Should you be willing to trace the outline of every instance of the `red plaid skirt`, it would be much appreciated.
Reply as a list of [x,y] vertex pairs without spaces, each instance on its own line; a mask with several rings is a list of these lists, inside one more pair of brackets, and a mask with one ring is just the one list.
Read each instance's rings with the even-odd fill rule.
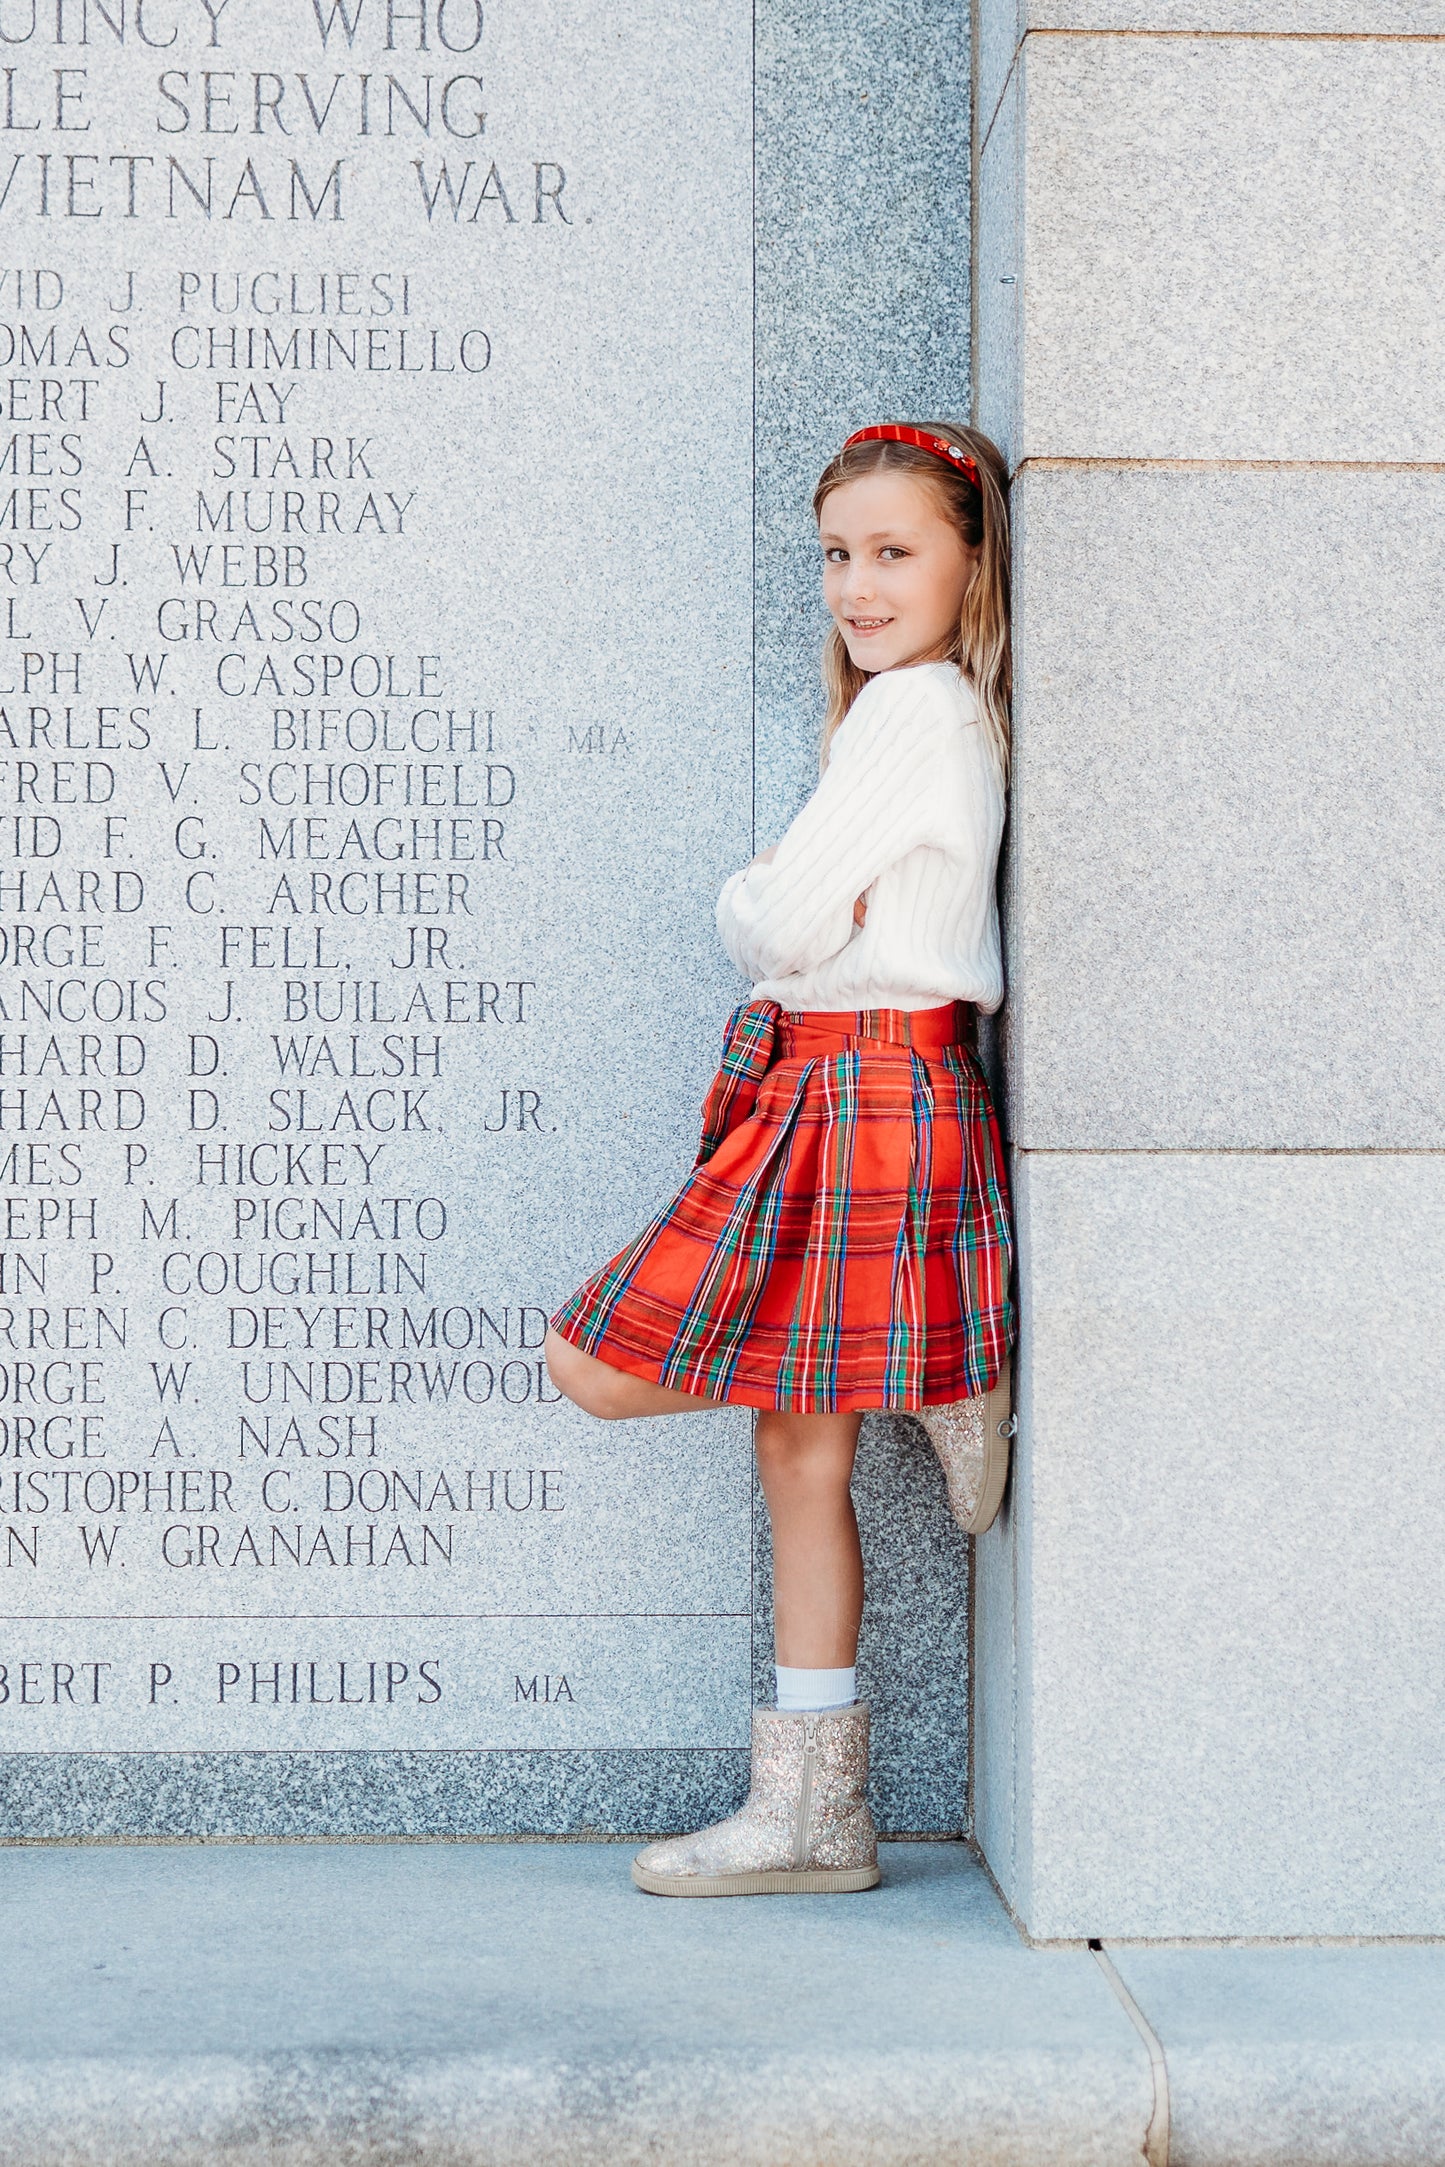
[[983,1393],[994,1381],[1014,1333],[1009,1287],[1012,1246],[1002,1145],[985,1077],[959,1032],[964,1010],[952,1003],[931,1010],[790,1014],[762,1000],[739,1008],[728,1025],[721,1066],[704,1106],[703,1136],[694,1172],[646,1228],[563,1305],[552,1323],[573,1344],[615,1368],[701,1397],[754,1407],[806,1412],[919,1407]]

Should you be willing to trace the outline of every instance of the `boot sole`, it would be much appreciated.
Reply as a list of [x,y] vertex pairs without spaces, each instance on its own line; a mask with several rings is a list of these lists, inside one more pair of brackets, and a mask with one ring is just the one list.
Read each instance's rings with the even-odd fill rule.
[[996,1435],[996,1424],[990,1419],[988,1440],[985,1447],[985,1468],[979,1496],[972,1512],[967,1515],[954,1515],[963,1531],[971,1537],[989,1530],[1001,1509],[1010,1470],[1011,1439]]
[[1009,1477],[1013,1429],[1011,1361],[1006,1357],[995,1384],[986,1397],[985,1408],[986,1443],[984,1472],[979,1496],[972,1512],[968,1515],[954,1514],[965,1534],[973,1536],[986,1532],[993,1524],[1001,1508]]
[[820,1894],[862,1892],[879,1884],[880,1870],[877,1865],[853,1869],[810,1869],[757,1871],[718,1875],[671,1876],[652,1872],[634,1862],[630,1871],[635,1885],[645,1892],[664,1897],[704,1898],[774,1894]]

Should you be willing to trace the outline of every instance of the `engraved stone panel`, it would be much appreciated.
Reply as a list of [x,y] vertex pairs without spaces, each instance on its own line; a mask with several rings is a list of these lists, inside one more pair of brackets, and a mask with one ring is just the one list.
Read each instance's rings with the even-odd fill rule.
[[548,1307],[638,1225],[686,1166],[720,1020],[738,989],[711,932],[713,895],[751,846],[751,11],[426,0],[2,0],[0,448],[0,1753],[693,1748],[731,1754],[746,1738],[752,1604],[747,1420],[600,1430],[552,1395],[539,1352]]
[[[685,1827],[737,1803],[751,1697],[769,1686],[769,1560],[742,1415],[602,1428],[551,1396],[540,1355],[548,1308],[641,1225],[687,1167],[723,1017],[741,991],[712,932],[717,886],[801,800],[815,762],[817,598],[806,492],[839,431],[879,412],[967,406],[967,21],[957,0],[595,10],[547,0],[0,0],[0,1480],[0,1834],[439,1832]],[[856,1488],[871,1582],[860,1675],[875,1704],[875,1807],[891,1829],[959,1828],[966,1812],[967,1560],[916,1427],[867,1426]]]

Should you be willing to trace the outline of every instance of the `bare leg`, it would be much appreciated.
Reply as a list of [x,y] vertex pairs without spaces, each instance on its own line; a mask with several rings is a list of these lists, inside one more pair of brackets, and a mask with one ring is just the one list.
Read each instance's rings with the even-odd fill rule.
[[787,1667],[830,1669],[849,1667],[855,1663],[864,1592],[863,1563],[849,1484],[862,1417],[856,1414],[814,1415],[762,1412],[756,1420],[755,1450],[773,1532],[775,1644],[777,1660]]
[[616,1420],[662,1414],[705,1411],[719,1407],[723,1402],[664,1387],[624,1372],[589,1355],[549,1328],[543,1350],[553,1386],[585,1411],[603,1420]]

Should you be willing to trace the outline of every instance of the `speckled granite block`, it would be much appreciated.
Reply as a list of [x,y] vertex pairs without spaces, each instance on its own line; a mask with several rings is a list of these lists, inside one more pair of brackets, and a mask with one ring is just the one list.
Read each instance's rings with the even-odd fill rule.
[[211,1838],[560,1836],[681,1831],[734,1810],[747,1786],[747,1753],[694,1751],[418,1753],[395,1752],[94,1755],[7,1755],[0,1759],[0,1842],[81,1838]]
[[1445,1540],[1445,1353],[1438,1322],[1445,1267],[1445,1156],[1438,1154],[1022,1153],[1018,1197],[1026,1358],[1011,1512],[981,1547],[978,1826],[990,1865],[1031,1933],[1041,1937],[1445,1935],[1445,1597],[1438,1563]]
[[[1439,37],[1445,30],[1445,0],[981,0],[977,8],[977,141],[982,146],[994,130],[1010,71],[1024,64],[1025,41],[1033,31],[1032,50],[1042,66],[1050,58],[1039,49],[1060,33],[1080,39],[1092,32],[1169,34],[1182,39],[1192,32],[1268,39]],[[1129,216],[1131,203],[1142,199],[1156,128],[1168,99],[1161,91],[1159,113],[1146,96],[1120,127],[1116,148],[1119,158],[1132,165],[1125,198],[1102,196],[1110,211]],[[1104,310],[1111,318],[1131,311],[1138,255],[1107,248],[1093,274],[1108,289]],[[1074,147],[1045,136],[1041,138],[1040,197],[1060,182],[1072,187]],[[1238,253],[1228,283],[1241,286],[1251,271],[1263,281],[1269,248]],[[1245,329],[1255,329],[1286,301],[1284,281],[1264,293],[1265,315],[1250,317]],[[1194,198],[1188,189],[1160,209],[1190,225]],[[1137,345],[1141,326],[1153,334],[1152,312],[1146,310],[1126,334]],[[1124,65],[1125,76],[1149,59],[1142,41]],[[1359,51],[1324,57],[1352,74]],[[1217,188],[1210,196],[1212,226],[1223,206]],[[1244,56],[1220,57],[1222,65],[1249,65]],[[1334,150],[1339,138],[1333,126],[1321,134]],[[1170,302],[1177,307],[1183,288],[1170,285]],[[980,239],[990,236],[986,212],[980,224]],[[1226,148],[1222,163],[1227,170],[1232,152]],[[1322,234],[1315,257],[1327,246]],[[1227,245],[1221,218],[1219,240]],[[1095,176],[1083,174],[1087,189]],[[1107,129],[1115,125],[1100,113]]]
[[1008,888],[1011,1133],[1023,1148],[1440,1148],[1445,1139],[1445,831],[1440,820],[1442,765],[1435,725],[1445,648],[1437,604],[1445,567],[1445,481],[1438,472],[1053,470],[1029,468],[1017,483],[1020,581],[1017,750]]
[[1445,340],[1437,304],[1445,257],[1445,175],[1437,154],[1435,119],[1445,90],[1445,44],[1436,39],[1040,36],[1027,40],[1025,243],[1028,335],[1023,367],[1022,457],[1437,460],[1445,455]]

